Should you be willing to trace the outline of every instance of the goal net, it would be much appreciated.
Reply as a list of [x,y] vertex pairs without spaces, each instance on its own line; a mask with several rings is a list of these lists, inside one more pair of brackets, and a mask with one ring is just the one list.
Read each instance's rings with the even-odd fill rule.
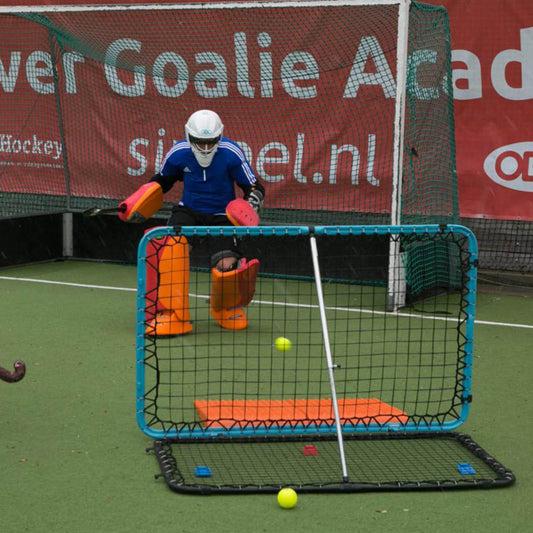
[[[333,0],[306,2],[236,2],[175,5],[0,7],[0,140],[2,188],[1,215],[88,208],[98,199],[102,207],[115,205],[156,173],[163,157],[175,141],[183,138],[186,118],[198,108],[213,108],[221,115],[227,136],[239,142],[267,189],[263,223],[346,224],[377,223],[454,222],[458,214],[455,163],[448,18],[445,9],[404,0]],[[165,196],[165,208],[180,197],[179,186]]]

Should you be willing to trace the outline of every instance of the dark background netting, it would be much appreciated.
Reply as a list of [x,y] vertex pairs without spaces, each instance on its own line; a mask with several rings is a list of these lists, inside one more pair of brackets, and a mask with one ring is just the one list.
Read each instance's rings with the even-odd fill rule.
[[[327,4],[293,8],[274,6],[148,10],[132,9],[32,13],[0,16],[2,73],[0,97],[0,173],[1,193],[0,216],[8,217],[62,211],[78,211],[94,205],[113,206],[155,174],[165,153],[183,134],[183,124],[194,110],[208,106],[221,114],[227,135],[241,144],[268,190],[262,223],[345,224],[390,223],[391,213],[398,6],[335,6]],[[459,222],[451,76],[449,24],[446,10],[415,2],[411,6],[401,205],[401,218],[404,223]],[[473,228],[480,240],[480,267],[531,272],[531,222],[462,219],[462,223]],[[164,217],[171,202],[178,200],[181,190],[177,187],[165,197]]]

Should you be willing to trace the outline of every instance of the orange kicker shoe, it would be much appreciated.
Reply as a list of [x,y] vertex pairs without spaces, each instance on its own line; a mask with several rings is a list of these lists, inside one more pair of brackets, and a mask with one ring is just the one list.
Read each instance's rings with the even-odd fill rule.
[[248,322],[245,311],[241,308],[226,309],[228,308],[215,309],[211,306],[210,311],[211,315],[222,328],[230,330],[242,330],[247,328]]

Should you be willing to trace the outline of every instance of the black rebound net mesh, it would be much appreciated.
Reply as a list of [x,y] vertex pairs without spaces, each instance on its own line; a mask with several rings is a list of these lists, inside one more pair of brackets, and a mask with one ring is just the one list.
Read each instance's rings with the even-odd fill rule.
[[338,444],[334,437],[317,436],[313,439],[291,437],[265,440],[257,437],[243,438],[234,443],[221,439],[208,441],[169,439],[155,441],[153,449],[167,485],[174,491],[201,494],[256,492],[272,493],[288,486],[299,492],[348,492],[422,490],[445,490],[475,488],[496,488],[511,485],[515,480],[514,474],[472,440],[470,436],[453,432],[429,434],[350,435],[344,441],[347,463],[351,474],[348,481],[343,482],[339,462]]
[[[146,427],[163,434],[232,431],[313,431],[317,425],[335,430],[331,409],[331,392],[324,342],[324,325],[320,310],[310,237],[316,240],[327,326],[335,361],[335,380],[343,411],[342,420],[346,431],[408,428],[422,431],[435,427],[444,429],[465,419],[470,400],[475,284],[475,254],[465,233],[436,227],[388,231],[386,227],[295,227],[278,226],[251,228],[177,228],[158,228],[146,235],[140,246],[139,260],[138,343],[145,356],[139,369],[143,374],[145,390],[142,394]],[[431,286],[431,296],[395,314],[386,311],[390,238],[400,242],[404,259],[398,267],[406,286],[417,292]],[[235,239],[248,264],[258,266],[257,278],[253,280],[248,266],[223,274],[210,269],[210,251],[230,245]],[[233,330],[217,322],[213,311],[220,308],[243,310],[248,324]],[[279,351],[274,343],[278,337],[289,339],[291,345],[287,351]],[[254,296],[249,305],[245,295]]]

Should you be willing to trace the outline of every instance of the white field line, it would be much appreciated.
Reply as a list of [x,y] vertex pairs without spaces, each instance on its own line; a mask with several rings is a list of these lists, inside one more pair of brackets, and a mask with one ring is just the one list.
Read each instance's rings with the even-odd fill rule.
[[[341,311],[368,314],[403,317],[408,318],[418,318],[427,320],[446,321],[455,322],[456,318],[426,315],[414,313],[398,312],[389,312],[349,307],[338,307],[326,306],[327,310]],[[28,278],[4,276],[0,276],[0,280],[18,281],[67,286],[105,290],[110,290],[132,292],[137,292],[136,288],[97,285],[65,282]],[[519,328],[524,329],[533,329],[533,325],[480,320],[476,319],[475,324],[494,326]],[[314,308],[318,308],[318,305],[258,300],[251,301],[257,304],[274,305],[289,307]],[[194,298],[205,299],[209,298],[209,295],[193,294],[189,295]]]

